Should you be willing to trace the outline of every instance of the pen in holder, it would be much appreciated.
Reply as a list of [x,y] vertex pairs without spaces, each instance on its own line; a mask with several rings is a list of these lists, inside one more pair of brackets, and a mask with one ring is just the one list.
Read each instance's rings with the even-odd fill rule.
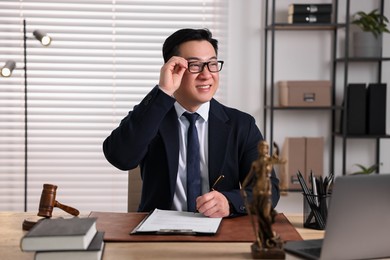
[[324,230],[326,225],[328,206],[328,201],[330,198],[330,194],[320,195],[307,194],[303,193],[304,201],[303,209],[304,211],[303,227],[307,228],[316,229],[320,230]]
[[324,178],[322,176],[318,177],[314,177],[313,172],[310,172],[311,188],[310,190],[301,172],[298,169],[297,176],[298,180],[301,186],[303,191],[304,210],[304,214],[303,226],[306,228],[311,228],[315,229],[324,230],[326,225],[327,213],[328,200],[330,197],[330,187],[333,182],[334,176],[332,173],[328,176]]

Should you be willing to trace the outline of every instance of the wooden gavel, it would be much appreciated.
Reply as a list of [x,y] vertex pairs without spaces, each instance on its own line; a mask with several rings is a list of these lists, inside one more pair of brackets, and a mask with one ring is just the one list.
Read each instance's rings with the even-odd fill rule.
[[79,211],[76,209],[66,205],[64,205],[60,203],[56,200],[56,193],[57,187],[56,185],[48,184],[44,184],[40,200],[38,216],[44,217],[47,218],[51,218],[54,207],[57,207],[72,215],[77,216],[79,215]]

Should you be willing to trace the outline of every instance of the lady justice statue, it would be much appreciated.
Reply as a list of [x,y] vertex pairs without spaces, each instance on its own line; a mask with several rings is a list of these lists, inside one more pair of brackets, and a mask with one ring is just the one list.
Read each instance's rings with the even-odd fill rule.
[[[241,193],[245,201],[248,213],[251,219],[253,228],[256,236],[256,241],[251,245],[252,253],[252,257],[258,259],[285,259],[285,254],[283,248],[283,243],[279,236],[272,231],[272,224],[276,215],[276,211],[272,208],[271,193],[271,184],[270,177],[274,164],[280,164],[285,162],[278,157],[278,147],[274,143],[275,149],[273,156],[269,156],[269,146],[267,142],[261,141],[258,146],[259,155],[258,159],[253,162],[250,171],[242,185]],[[253,185],[253,200],[249,203],[245,189],[248,185]]]

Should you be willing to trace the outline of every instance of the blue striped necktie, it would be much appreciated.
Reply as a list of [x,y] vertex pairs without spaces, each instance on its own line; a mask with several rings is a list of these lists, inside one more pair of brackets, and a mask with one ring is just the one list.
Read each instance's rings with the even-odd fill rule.
[[182,114],[187,118],[190,123],[188,130],[187,137],[187,210],[190,212],[196,212],[196,198],[201,195],[201,189],[200,166],[200,149],[198,136],[197,129],[195,124],[197,119],[199,118],[199,114],[195,113],[191,114],[186,112]]

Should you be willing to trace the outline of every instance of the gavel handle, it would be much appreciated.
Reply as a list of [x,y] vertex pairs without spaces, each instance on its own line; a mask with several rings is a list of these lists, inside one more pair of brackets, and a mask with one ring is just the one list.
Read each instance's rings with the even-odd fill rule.
[[57,201],[55,201],[54,207],[57,207],[72,215],[77,216],[79,215],[79,211],[76,209],[69,206],[65,205],[62,204]]

